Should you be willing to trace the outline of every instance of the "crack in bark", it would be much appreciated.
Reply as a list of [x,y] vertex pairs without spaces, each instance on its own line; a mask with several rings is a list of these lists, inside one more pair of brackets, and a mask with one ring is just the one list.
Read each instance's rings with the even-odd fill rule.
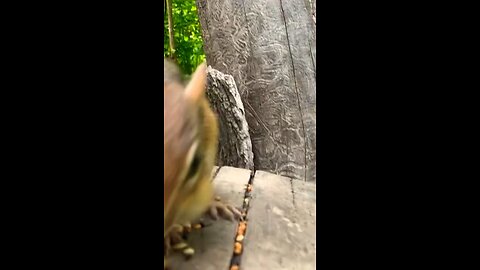
[[[245,214],[244,219],[245,223],[247,223],[248,219],[248,211],[250,207],[250,203],[245,203],[246,199],[251,200],[253,191],[254,177],[256,173],[256,170],[252,170],[250,176],[249,181],[245,190],[244,199],[242,207],[242,209]],[[242,258],[245,239],[248,229],[248,224],[247,226],[244,234],[244,239],[241,244],[242,244],[242,253],[238,254],[233,253],[230,262],[230,268],[235,265],[240,266],[241,264],[241,258]],[[234,237],[234,243],[236,243],[237,231],[236,229]],[[249,185],[253,188],[250,192],[248,189],[248,184]]]
[[297,80],[296,72],[295,67],[293,60],[293,55],[291,50],[291,46],[289,38],[287,24],[282,0],[280,0],[280,6],[282,13],[282,14],[284,21],[286,35],[289,52],[290,57],[291,61],[295,87],[295,93],[297,97],[297,99],[301,121],[302,128],[304,140],[304,181],[307,181],[307,144],[306,146],[307,138],[306,131],[304,121],[303,111],[302,111],[299,93],[298,91]]

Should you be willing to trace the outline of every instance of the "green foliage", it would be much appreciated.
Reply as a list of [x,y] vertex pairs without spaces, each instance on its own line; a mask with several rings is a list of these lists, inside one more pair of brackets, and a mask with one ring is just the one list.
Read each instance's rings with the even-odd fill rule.
[[[174,55],[177,62],[184,74],[192,74],[196,67],[205,60],[205,55],[203,49],[203,44],[195,0],[172,0],[172,9],[173,17],[175,50]],[[165,11],[164,30],[164,57],[169,57],[169,44],[168,21],[167,13]]]

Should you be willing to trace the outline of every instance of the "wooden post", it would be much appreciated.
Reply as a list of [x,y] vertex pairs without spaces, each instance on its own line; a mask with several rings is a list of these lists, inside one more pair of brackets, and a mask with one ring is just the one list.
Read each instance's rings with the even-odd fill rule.
[[250,1],[220,0],[196,0],[204,41],[204,49],[208,64],[222,73],[232,75],[238,88],[244,106],[253,148],[255,169],[265,170],[299,180],[316,182],[316,39],[311,5],[308,0]]

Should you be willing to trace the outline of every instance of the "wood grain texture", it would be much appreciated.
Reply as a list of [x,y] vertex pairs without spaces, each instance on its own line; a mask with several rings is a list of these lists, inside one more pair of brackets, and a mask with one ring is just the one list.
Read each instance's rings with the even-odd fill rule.
[[316,49],[315,36],[310,3],[305,0],[263,0],[259,1],[249,0],[196,0],[204,41],[204,48],[207,58],[207,63],[223,73],[233,75],[244,105],[252,141],[255,169],[265,170],[304,181],[316,182]]
[[316,192],[316,184],[298,181],[265,172],[257,171],[254,177],[253,186],[253,194],[248,215],[248,224],[241,266],[242,269],[253,270],[273,269],[298,270],[316,270],[316,216],[315,212]]
[[311,13],[314,24],[316,25],[316,0],[308,0],[308,3],[310,7],[310,13]]
[[[284,177],[261,171],[257,171],[254,176],[252,195],[250,199],[245,239],[243,241],[243,252],[239,261],[241,270],[262,270],[266,269],[285,270],[311,270],[316,269],[316,184],[300,181],[294,181],[290,178]],[[228,269],[232,258],[234,241],[236,233],[236,223],[221,220],[216,222],[209,222],[208,226],[199,230],[194,230],[189,234],[188,243],[195,249],[196,253],[192,259],[186,260],[179,254],[174,254],[170,257],[172,270],[205,270]],[[213,181],[216,193],[236,206],[241,206],[244,198],[245,186],[248,182],[251,174],[250,170],[227,167],[221,167]],[[212,174],[216,173],[218,168],[214,168]]]
[[218,118],[220,134],[219,139],[219,143],[217,159],[217,165],[222,166],[230,166],[238,168],[242,168],[252,170],[254,169],[253,158],[252,145],[247,122],[245,116],[245,110],[236,86],[233,77],[222,73],[208,66],[207,73],[207,96],[213,110],[216,114]]

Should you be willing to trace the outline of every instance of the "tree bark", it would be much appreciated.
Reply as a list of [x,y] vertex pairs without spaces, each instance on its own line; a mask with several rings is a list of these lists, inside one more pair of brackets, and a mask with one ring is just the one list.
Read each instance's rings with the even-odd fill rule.
[[218,115],[220,134],[219,149],[217,157],[217,166],[229,166],[253,170],[253,157],[252,146],[247,123],[245,116],[245,110],[233,78],[232,76],[224,74],[208,66],[207,85],[207,96],[214,112]]
[[253,148],[255,169],[265,170],[296,179],[315,182],[316,177],[316,41],[310,3],[304,0],[258,0],[254,1],[222,0],[196,0],[204,41],[204,49],[208,64],[219,71],[233,76],[245,108]]

